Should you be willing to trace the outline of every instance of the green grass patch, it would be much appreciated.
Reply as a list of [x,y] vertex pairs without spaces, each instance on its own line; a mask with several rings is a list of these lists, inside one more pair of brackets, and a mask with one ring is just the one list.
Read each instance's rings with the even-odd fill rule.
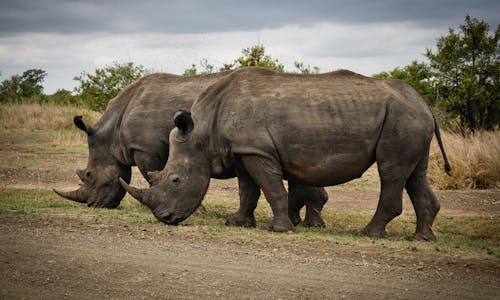
[[35,130],[31,131],[23,130],[0,130],[0,138],[2,141],[1,151],[12,151],[27,154],[83,154],[87,154],[88,150],[86,138],[78,129],[70,129],[66,130]]
[[16,211],[22,213],[36,212],[37,209],[46,208],[62,208],[75,207],[75,205],[68,201],[61,201],[55,198],[52,191],[48,190],[30,189],[0,189],[0,212],[7,211]]
[[[415,213],[406,213],[393,220],[387,227],[388,237],[384,239],[374,239],[358,236],[357,232],[368,223],[373,215],[366,213],[356,213],[325,211],[323,216],[327,224],[327,228],[309,228],[299,227],[292,235],[294,242],[306,243],[313,242],[331,243],[364,247],[376,247],[382,250],[388,249],[450,253],[462,252],[494,256],[500,258],[500,218],[484,216],[454,216],[438,215],[434,225],[434,230],[439,241],[433,243],[413,241],[412,236],[415,229]],[[154,217],[149,209],[127,195],[118,209],[90,209],[83,205],[62,199],[50,190],[36,189],[0,189],[0,213],[5,211],[23,213],[47,214],[75,218],[85,218],[97,222],[118,220],[139,224],[159,223]],[[184,227],[203,231],[213,237],[222,236],[241,242],[251,242],[262,243],[269,240],[275,243],[289,243],[289,235],[272,233],[265,230],[266,224],[271,220],[272,214],[267,202],[261,199],[255,213],[258,229],[252,229],[224,226],[226,219],[237,210],[239,201],[230,197],[207,195],[202,207],[182,223]]]

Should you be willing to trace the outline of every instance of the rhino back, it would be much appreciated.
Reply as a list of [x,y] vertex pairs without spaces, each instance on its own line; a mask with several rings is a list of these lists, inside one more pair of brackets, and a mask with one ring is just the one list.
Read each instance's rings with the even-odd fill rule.
[[[304,75],[282,74],[251,68],[234,73],[222,81],[218,87],[214,86],[192,108],[193,114],[206,114],[202,107],[213,106],[210,113],[215,114],[211,135],[227,142],[234,154],[253,154],[262,155],[281,163],[285,178],[304,166],[310,168],[308,178],[317,183],[315,177],[330,178],[334,182],[321,182],[325,185],[341,183],[360,176],[375,161],[375,149],[387,115],[396,108],[399,114],[398,118],[408,118],[413,119],[421,117],[420,111],[424,109],[419,100],[412,99],[413,95],[402,97],[407,92],[395,88],[391,82],[369,78],[347,71],[340,71],[317,75]],[[391,124],[390,126],[404,126],[404,124]],[[206,115],[200,118],[208,119]]]
[[159,157],[161,161],[166,162],[168,155],[168,136],[170,131],[174,125],[172,119],[174,113],[180,109],[189,110],[192,104],[203,90],[224,74],[217,74],[206,76],[192,76],[188,77],[169,74],[152,74],[142,78],[138,83],[135,94],[131,97],[123,114],[120,129],[120,143],[124,151],[124,155],[131,165],[134,165],[133,156],[133,151],[142,151],[154,157]]

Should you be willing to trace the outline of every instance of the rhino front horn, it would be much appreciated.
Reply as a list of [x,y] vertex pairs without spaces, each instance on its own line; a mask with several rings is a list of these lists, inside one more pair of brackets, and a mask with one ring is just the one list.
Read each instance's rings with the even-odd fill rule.
[[145,193],[145,190],[143,189],[139,189],[131,186],[120,177],[119,179],[120,183],[122,186],[129,194],[140,202],[151,208],[150,203],[148,203],[147,198],[148,197],[144,197]]
[[53,189],[54,192],[60,196],[69,200],[71,200],[80,203],[87,203],[87,202],[81,195],[81,193],[79,189],[73,191],[67,192],[60,191],[56,189]]

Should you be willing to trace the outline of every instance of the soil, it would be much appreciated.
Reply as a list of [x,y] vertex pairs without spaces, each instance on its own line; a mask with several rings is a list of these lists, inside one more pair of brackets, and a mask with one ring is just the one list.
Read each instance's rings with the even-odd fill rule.
[[[296,239],[293,233],[272,235],[272,241],[255,240],[221,234],[214,237],[198,226],[172,227],[160,224],[136,225],[121,221],[80,219],[75,217],[4,212],[0,214],[0,298],[15,299],[25,298],[50,299],[150,298],[171,299],[364,299],[497,299],[500,294],[500,259],[493,256],[452,255],[439,252],[416,252],[377,247],[360,249],[354,245],[345,245],[341,243],[321,243]],[[500,213],[500,190],[480,191],[435,191],[442,204],[441,215],[487,215],[496,218]],[[35,170],[21,167],[0,169],[0,187],[51,188],[70,189],[77,187],[78,179],[73,170],[68,168]],[[373,213],[377,204],[378,190],[336,187],[327,189],[331,198],[324,209],[328,210]],[[212,180],[208,193],[237,196],[236,180]],[[67,155],[65,159],[78,166],[85,166],[85,156]],[[133,184],[140,186],[146,184],[135,169]],[[405,194],[404,209],[412,209]]]

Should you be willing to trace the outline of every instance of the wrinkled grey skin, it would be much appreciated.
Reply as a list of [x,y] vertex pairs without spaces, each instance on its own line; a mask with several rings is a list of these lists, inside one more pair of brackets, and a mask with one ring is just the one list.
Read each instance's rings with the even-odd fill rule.
[[359,177],[376,161],[381,181],[380,199],[374,217],[360,233],[373,237],[384,237],[386,224],[402,212],[402,190],[407,189],[417,215],[416,239],[435,240],[432,225],[440,206],[429,185],[426,174],[431,140],[435,133],[444,156],[446,171],[450,170],[442,145],[436,121],[431,111],[414,89],[401,81],[372,79],[347,71],[340,71],[317,75],[281,74],[254,67],[250,67],[232,73],[207,89],[193,105],[190,113],[186,111],[175,113],[175,127],[170,134],[170,158],[150,189],[139,190],[123,185],[167,223],[178,223],[185,219],[200,205],[207,189],[211,174],[218,174],[231,167],[236,170],[242,195],[240,208],[233,218],[252,218],[261,188],[272,209],[274,216],[270,226],[273,231],[288,231],[294,228],[288,214],[287,194],[282,180],[286,178],[292,185],[296,183],[320,186],[333,186]]
[[[106,110],[98,122],[93,126],[88,125],[78,116],[74,118],[74,122],[77,127],[87,133],[89,149],[89,159],[85,170],[77,170],[77,174],[83,183],[79,189],[70,192],[54,191],[59,195],[74,201],[85,203],[90,207],[99,207],[114,208],[118,206],[125,193],[118,179],[123,178],[128,184],[131,176],[131,166],[137,166],[145,178],[151,183],[154,177],[151,172],[160,170],[164,167],[168,157],[169,147],[168,135],[174,124],[171,118],[177,109],[189,109],[194,101],[203,91],[207,87],[228,73],[227,72],[202,76],[179,76],[168,74],[153,74],[145,76],[127,87],[110,101]],[[296,223],[301,221],[298,212],[305,203],[302,194],[312,194],[305,201],[311,206],[308,210],[310,212],[305,225],[319,226],[324,225],[319,213],[327,199],[324,195],[322,198],[314,197],[325,190],[311,187],[298,188],[298,196],[293,205],[298,208],[294,214]],[[234,171],[229,170],[224,174],[220,174],[221,178],[234,177]]]

